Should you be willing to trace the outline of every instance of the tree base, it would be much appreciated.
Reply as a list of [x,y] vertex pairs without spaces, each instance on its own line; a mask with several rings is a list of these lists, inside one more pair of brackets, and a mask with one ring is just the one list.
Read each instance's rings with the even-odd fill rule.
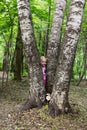
[[43,104],[40,99],[37,99],[33,97],[31,97],[28,99],[27,100],[22,106],[20,109],[20,111],[23,111],[21,112],[29,110],[33,108],[40,108],[45,104],[45,100]]
[[63,109],[59,109],[57,105],[55,103],[51,104],[49,102],[48,109],[48,113],[51,117],[55,118],[56,117],[60,114],[65,114],[73,112],[72,111],[71,106],[69,104]]

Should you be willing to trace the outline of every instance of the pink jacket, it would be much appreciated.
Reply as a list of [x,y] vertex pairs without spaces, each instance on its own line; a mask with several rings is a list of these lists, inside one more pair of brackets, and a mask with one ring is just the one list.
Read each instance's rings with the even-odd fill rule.
[[44,85],[46,85],[47,76],[46,71],[46,66],[42,66],[43,77]]

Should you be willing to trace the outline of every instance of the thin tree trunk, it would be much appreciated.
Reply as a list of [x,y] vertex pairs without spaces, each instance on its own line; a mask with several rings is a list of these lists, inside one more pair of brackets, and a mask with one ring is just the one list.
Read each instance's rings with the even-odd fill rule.
[[71,78],[71,74],[74,60],[76,51],[77,44],[79,36],[81,23],[82,19],[84,4],[85,4],[85,0],[72,0],[71,2],[69,15],[66,29],[65,34],[63,40],[63,42],[60,53],[58,64],[56,72],[55,81],[53,87],[53,89],[50,102],[49,103],[49,114],[54,117],[61,113],[66,113],[71,111],[71,108],[69,104],[68,98],[70,82]]
[[79,86],[80,82],[82,81],[83,77],[85,74],[87,67],[87,43],[85,43],[84,54],[84,56],[83,61],[84,59],[83,63],[83,67],[84,65],[83,71],[76,85]]
[[47,67],[47,86],[48,92],[52,93],[50,92],[52,92],[52,88],[55,75],[57,64],[58,54],[59,56],[60,42],[59,44],[60,40],[60,37],[62,24],[64,13],[65,8],[66,4],[66,0],[57,0],[56,5],[56,7],[54,15],[52,28],[49,43],[48,41],[47,56],[48,60]]
[[[6,87],[8,85],[8,81],[10,69],[10,58],[11,60],[10,48],[12,44],[13,30],[13,26],[11,26],[10,31],[10,33],[8,41],[6,41],[4,34],[3,36],[6,42],[6,48],[3,61],[3,68],[6,70],[2,70],[6,72],[6,77],[7,75],[6,80],[6,85],[5,83]],[[12,21],[11,21],[12,23],[14,22]],[[4,82],[4,80],[1,81]],[[4,68],[4,66],[5,66],[5,67]],[[3,83],[2,82],[2,84],[3,84]]]
[[51,0],[50,1],[49,9],[48,12],[49,10],[48,15],[48,21],[46,33],[44,43],[44,49],[45,55],[47,55],[47,51],[49,38],[50,27],[50,23],[51,13]]
[[24,48],[26,59],[28,65],[29,81],[29,88],[30,86],[29,93],[29,97],[25,104],[24,105],[22,109],[22,110],[26,110],[34,107],[40,107],[44,104],[45,100],[45,89],[43,81],[42,72],[40,62],[40,58],[37,50],[35,38],[33,30],[34,30],[33,28],[32,19],[30,11],[30,4],[28,0],[17,0],[18,6],[18,10],[20,26],[22,35],[23,42],[24,44]]
[[15,58],[14,63],[14,79],[20,81],[21,79],[22,68],[23,58],[23,45],[21,35],[20,25],[18,23],[18,32],[16,42],[15,55],[15,56],[14,60]]
[[2,89],[4,85],[4,81],[8,80],[7,79],[7,74],[8,62],[7,63],[8,59],[8,56],[6,55],[8,55],[6,51],[5,51],[3,60],[3,64],[2,71],[3,69],[2,80]]

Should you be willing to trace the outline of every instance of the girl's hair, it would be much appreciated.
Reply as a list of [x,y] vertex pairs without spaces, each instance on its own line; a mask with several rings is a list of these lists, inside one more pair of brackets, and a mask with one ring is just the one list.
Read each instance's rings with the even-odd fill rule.
[[47,62],[47,58],[45,56],[41,56],[40,60],[41,58],[41,61],[43,61]]

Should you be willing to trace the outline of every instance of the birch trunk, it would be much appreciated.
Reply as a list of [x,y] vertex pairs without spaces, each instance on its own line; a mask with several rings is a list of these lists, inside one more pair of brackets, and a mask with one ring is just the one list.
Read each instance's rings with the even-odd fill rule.
[[69,14],[67,25],[64,38],[63,37],[63,42],[60,53],[59,60],[56,72],[55,81],[53,87],[53,89],[50,102],[49,103],[49,113],[50,115],[55,117],[56,116],[60,113],[65,113],[70,111],[71,110],[68,99],[69,88],[70,84],[71,76],[72,69],[75,56],[77,44],[79,36],[81,23],[82,19],[84,4],[85,4],[85,0],[72,0],[71,2]]
[[59,44],[60,40],[60,37],[62,24],[63,20],[64,12],[66,4],[66,0],[57,0],[56,5],[56,7],[54,15],[52,28],[49,43],[48,41],[47,56],[48,60],[47,67],[47,91],[51,93],[52,91],[53,82],[54,78],[57,65],[57,61],[59,52],[60,47],[59,49],[60,43]]
[[24,49],[25,53],[28,66],[29,78],[29,86],[30,88],[29,93],[29,97],[25,104],[24,105],[22,109],[25,110],[35,107],[41,107],[42,105],[45,101],[45,88],[43,83],[42,72],[40,64],[40,60],[36,45],[36,43],[33,28],[32,19],[31,15],[30,10],[29,0],[17,0],[18,8],[18,12],[20,24],[21,31],[22,35],[22,39],[24,44]]

